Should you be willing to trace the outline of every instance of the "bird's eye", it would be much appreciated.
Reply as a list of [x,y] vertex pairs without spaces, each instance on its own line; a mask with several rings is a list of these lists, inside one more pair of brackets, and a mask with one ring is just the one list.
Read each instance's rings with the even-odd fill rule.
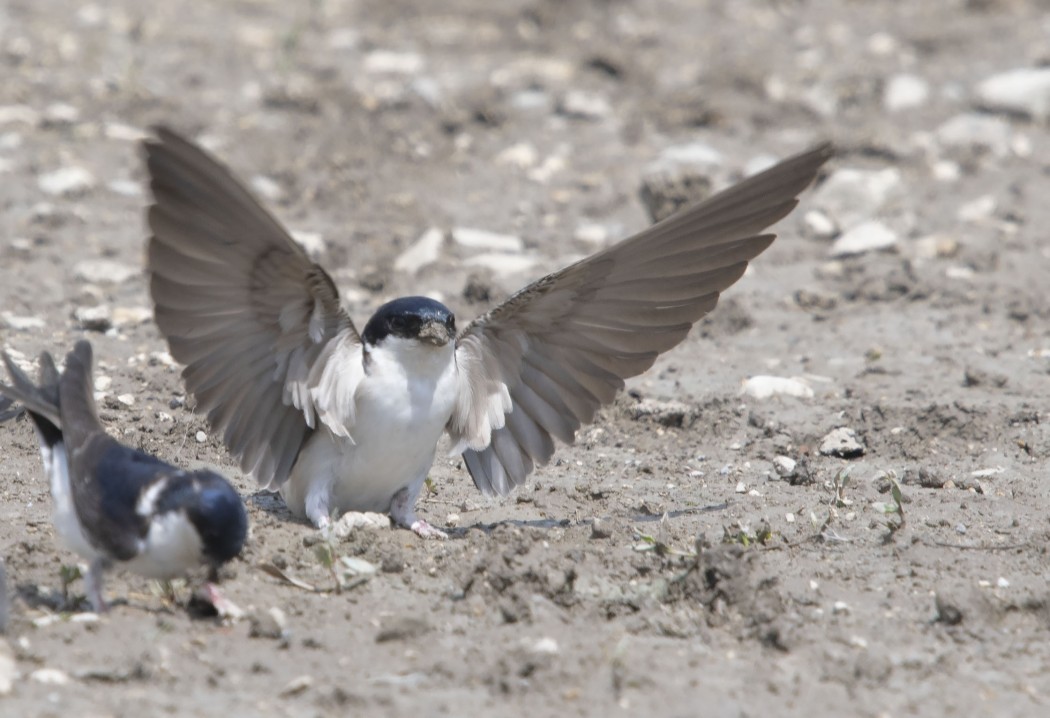
[[395,316],[390,319],[390,325],[392,329],[400,331],[407,328],[407,321],[405,317],[401,316]]

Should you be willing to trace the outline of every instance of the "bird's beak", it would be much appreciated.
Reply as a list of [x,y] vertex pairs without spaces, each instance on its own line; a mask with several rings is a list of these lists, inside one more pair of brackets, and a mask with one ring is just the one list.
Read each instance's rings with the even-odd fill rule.
[[418,335],[420,340],[440,347],[446,345],[453,337],[447,326],[443,323],[435,321],[428,321],[422,327]]

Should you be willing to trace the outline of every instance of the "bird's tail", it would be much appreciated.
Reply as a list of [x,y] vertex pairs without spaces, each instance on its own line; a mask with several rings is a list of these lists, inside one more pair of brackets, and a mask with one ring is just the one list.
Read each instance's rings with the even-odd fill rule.
[[62,427],[68,445],[72,447],[81,446],[91,435],[104,430],[98,418],[93,391],[92,366],[92,346],[87,340],[79,340],[72,351],[67,354],[64,368],[58,388],[61,409]]
[[[37,429],[41,442],[49,448],[62,440],[62,424],[59,406],[59,393],[60,377],[51,355],[44,351],[39,358],[38,383],[34,383],[27,374],[20,369],[5,351],[2,356],[10,378],[11,385],[0,383],[0,421],[5,421],[25,412],[29,415]],[[14,406],[16,401],[21,407]]]

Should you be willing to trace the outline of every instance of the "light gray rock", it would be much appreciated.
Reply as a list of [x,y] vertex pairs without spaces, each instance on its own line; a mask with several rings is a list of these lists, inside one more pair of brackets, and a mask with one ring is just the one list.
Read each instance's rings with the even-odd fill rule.
[[284,191],[276,181],[269,177],[262,175],[256,175],[251,178],[250,183],[252,190],[266,200],[273,202],[279,201],[284,195]]
[[50,195],[70,197],[82,194],[93,188],[96,184],[94,176],[85,168],[77,166],[69,166],[40,175],[38,179],[38,187],[44,192]]
[[865,454],[865,448],[858,440],[855,433],[851,428],[840,427],[831,431],[822,439],[819,451],[824,456],[835,456],[843,458],[854,458]]
[[138,275],[140,271],[139,268],[127,265],[113,260],[103,259],[88,259],[80,262],[74,266],[74,274],[77,279],[96,284],[121,284]]
[[105,332],[113,326],[113,322],[112,313],[109,307],[104,305],[89,307],[77,307],[73,313],[73,317],[80,327],[85,330],[90,331]]
[[801,379],[763,375],[757,375],[747,379],[742,386],[741,393],[756,399],[762,400],[777,396],[792,396],[802,398],[812,398],[814,393],[811,387]]
[[721,152],[707,144],[700,142],[693,142],[685,144],[669,146],[660,153],[657,169],[684,165],[697,166],[721,166],[724,162],[724,157]]
[[374,74],[390,74],[411,75],[421,72],[425,65],[425,60],[423,56],[417,53],[409,52],[400,52],[385,50],[374,50],[365,57],[364,68],[366,72]]
[[889,112],[898,112],[916,108],[925,104],[929,96],[929,85],[924,79],[916,75],[906,73],[893,76],[886,84],[883,97],[883,106]]
[[782,478],[789,478],[795,475],[797,466],[797,462],[792,458],[778,454],[773,460],[772,464],[777,475]]
[[567,92],[562,100],[560,107],[560,112],[570,118],[594,121],[605,119],[611,115],[612,109],[605,97],[594,93],[574,89]]
[[895,248],[899,241],[897,233],[882,223],[875,221],[869,221],[856,226],[841,235],[833,244],[829,251],[829,255],[833,257],[841,257],[857,255],[875,251],[887,250]]
[[978,101],[984,108],[1024,116],[1032,119],[1044,121],[1050,119],[1050,66],[1037,68],[1018,68],[989,77],[980,83],[975,90]]
[[604,225],[593,223],[586,223],[578,226],[575,231],[573,236],[575,240],[597,247],[603,246],[608,242],[609,236],[609,231]]
[[811,237],[818,239],[830,239],[836,235],[839,231],[838,226],[826,213],[819,210],[808,210],[803,217],[803,224],[807,234]]
[[1012,131],[1009,123],[1004,118],[975,113],[964,113],[953,117],[941,124],[935,131],[935,138],[945,148],[961,150],[985,150],[997,157],[1004,157],[1010,153],[1012,144]]
[[903,194],[904,186],[900,171],[892,167],[879,170],[845,168],[835,171],[817,191],[812,201],[813,205],[823,211],[835,221],[839,228],[846,230],[871,219],[891,201]]
[[327,252],[327,245],[321,233],[299,230],[291,230],[290,234],[295,242],[303,248],[311,259],[316,262]]
[[521,254],[511,254],[491,252],[473,255],[465,260],[463,265],[486,269],[501,277],[526,271],[535,266],[539,260],[533,256]]
[[523,251],[524,243],[520,237],[478,229],[458,227],[452,230],[452,238],[459,245],[466,248],[499,252],[516,253]]
[[445,242],[445,232],[432,226],[424,232],[418,239],[398,256],[394,263],[395,270],[412,274],[416,273],[425,266],[434,263],[440,258],[442,249]]
[[34,316],[20,316],[7,311],[0,312],[0,317],[9,328],[18,331],[25,331],[45,328],[46,324],[42,318]]

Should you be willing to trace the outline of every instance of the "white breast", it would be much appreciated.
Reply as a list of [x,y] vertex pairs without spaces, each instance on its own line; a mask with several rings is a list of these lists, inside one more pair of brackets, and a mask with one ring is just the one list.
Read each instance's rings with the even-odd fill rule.
[[316,432],[304,449],[282,493],[291,510],[302,516],[306,488],[314,482],[327,482],[332,485],[333,509],[340,511],[388,511],[394,492],[424,480],[433,460],[437,443],[451,414],[457,390],[454,344],[438,347],[388,336],[381,344],[368,352],[366,374],[358,385],[355,395],[355,417],[351,442],[323,430]]
[[190,521],[182,511],[173,511],[153,517],[146,538],[141,542],[139,555],[124,565],[130,571],[149,578],[166,579],[178,577],[202,563],[202,543],[198,534]]
[[76,512],[70,482],[67,453],[64,443],[60,441],[49,448],[41,441],[41,454],[44,467],[49,480],[53,506],[52,511],[53,523],[59,537],[68,548],[90,562],[100,554],[87,540]]

